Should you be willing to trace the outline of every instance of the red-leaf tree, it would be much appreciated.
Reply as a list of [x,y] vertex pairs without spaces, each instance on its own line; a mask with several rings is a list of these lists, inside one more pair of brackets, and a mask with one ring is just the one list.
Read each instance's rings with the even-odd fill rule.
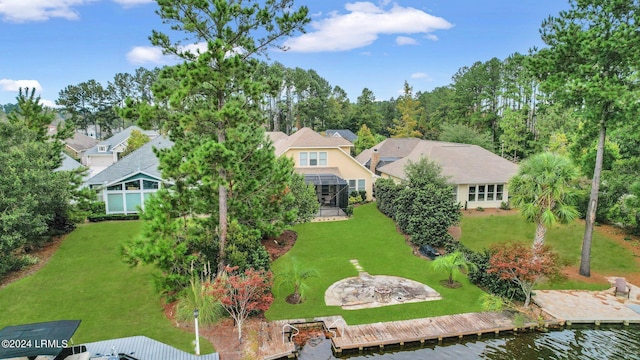
[[267,310],[273,301],[273,297],[271,293],[271,289],[273,282],[273,274],[269,271],[262,270],[248,269],[243,273],[235,273],[238,267],[231,267],[227,266],[224,271],[223,275],[217,277],[212,287],[212,294],[219,299],[226,310],[234,320],[238,330],[238,339],[242,342],[242,327],[245,320],[255,311],[263,311]]
[[526,298],[525,303],[525,307],[529,306],[533,287],[543,278],[553,278],[559,274],[559,268],[558,257],[547,245],[536,245],[532,248],[521,243],[514,242],[507,244],[503,244],[492,249],[493,254],[489,262],[490,268],[486,271],[489,273],[496,273],[503,279],[511,280],[520,286]]

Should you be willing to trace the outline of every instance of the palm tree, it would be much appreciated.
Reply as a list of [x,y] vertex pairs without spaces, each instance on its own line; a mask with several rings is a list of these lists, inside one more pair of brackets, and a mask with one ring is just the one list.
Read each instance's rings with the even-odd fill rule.
[[546,233],[548,227],[552,226],[557,222],[565,224],[575,220],[579,214],[574,204],[576,194],[574,185],[579,175],[578,170],[568,158],[551,152],[546,152],[531,157],[521,163],[518,173],[509,181],[509,192],[512,204],[518,209],[528,222],[537,224],[534,241],[534,246],[543,246]]
[[279,288],[283,286],[291,286],[294,288],[294,292],[287,297],[287,302],[294,304],[300,304],[304,299],[305,293],[309,287],[306,281],[308,279],[319,275],[316,269],[308,268],[304,268],[297,262],[295,258],[292,258],[288,265],[287,270],[281,273],[276,276],[276,281]]
[[476,265],[468,260],[466,256],[460,251],[456,251],[447,255],[437,257],[433,262],[433,268],[436,270],[442,270],[448,272],[448,285],[454,285],[453,276],[454,272],[461,272],[462,269],[466,272],[472,269],[477,269]]

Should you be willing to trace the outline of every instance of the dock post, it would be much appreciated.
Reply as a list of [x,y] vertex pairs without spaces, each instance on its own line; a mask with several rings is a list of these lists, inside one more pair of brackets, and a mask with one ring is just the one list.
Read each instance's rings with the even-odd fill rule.
[[624,320],[623,323],[624,326],[629,326],[630,322],[628,320]]

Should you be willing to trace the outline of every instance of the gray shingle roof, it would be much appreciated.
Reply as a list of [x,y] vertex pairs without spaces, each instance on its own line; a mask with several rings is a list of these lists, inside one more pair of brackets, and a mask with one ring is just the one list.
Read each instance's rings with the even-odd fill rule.
[[78,168],[84,168],[86,167],[65,153],[62,153],[63,158],[62,163],[60,167],[55,170],[58,171],[70,171],[74,170]]
[[114,148],[119,145],[127,141],[130,136],[132,131],[136,130],[145,134],[146,134],[152,138],[158,134],[154,131],[147,131],[140,128],[136,126],[131,126],[118,133],[107,139],[100,142],[90,149],[86,151],[86,155],[97,154],[104,154],[104,152],[99,152],[98,147],[102,145],[107,145],[107,153],[111,154]]
[[170,360],[219,360],[218,353],[197,356],[177,349],[168,345],[144,336],[135,336],[129,337],[102,341],[85,344],[87,350],[94,356],[109,355],[113,352],[127,354],[139,360],[159,360],[163,359]]
[[363,151],[356,159],[363,164],[369,162],[374,149],[378,149],[381,159],[396,158],[400,159],[389,163],[381,163],[377,169],[382,172],[401,179],[405,178],[404,168],[410,162],[416,162],[424,157],[439,164],[442,168],[442,175],[449,178],[450,183],[461,184],[506,183],[517,171],[517,165],[479,146],[475,145],[413,139],[387,139],[374,147]]
[[153,148],[162,149],[171,147],[173,144],[167,137],[160,136],[145,144],[141,147],[110,166],[86,181],[85,184],[90,185],[96,185],[107,184],[125,177],[139,172],[143,172],[156,178],[161,179],[161,174],[158,168],[159,164],[159,160],[153,151]]
[[343,138],[353,143],[357,140],[357,135],[350,130],[348,129],[329,129],[325,131],[325,133],[327,137],[336,137],[338,136]]

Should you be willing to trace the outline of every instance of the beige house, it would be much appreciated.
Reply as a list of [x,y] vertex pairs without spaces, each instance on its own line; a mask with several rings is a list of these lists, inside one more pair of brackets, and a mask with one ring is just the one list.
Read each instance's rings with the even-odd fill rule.
[[365,166],[354,159],[350,154],[351,149],[354,145],[346,139],[339,137],[325,137],[308,128],[303,128],[290,135],[279,132],[266,132],[274,144],[276,156],[287,156],[293,159],[296,172],[304,175],[306,183],[313,183],[316,187],[319,200],[324,207],[342,207],[348,198],[349,193],[355,191],[366,191],[367,200],[372,200],[373,186],[375,175]]
[[442,173],[453,184],[457,201],[467,208],[497,208],[504,202],[508,202],[508,191],[507,184],[510,178],[516,174],[519,166],[481,147],[474,145],[422,140],[413,138],[401,138],[399,139],[388,139],[371,148],[364,151],[356,157],[359,162],[384,178],[391,178],[399,182],[405,178],[405,166],[411,162],[416,162],[424,157],[442,166]]

